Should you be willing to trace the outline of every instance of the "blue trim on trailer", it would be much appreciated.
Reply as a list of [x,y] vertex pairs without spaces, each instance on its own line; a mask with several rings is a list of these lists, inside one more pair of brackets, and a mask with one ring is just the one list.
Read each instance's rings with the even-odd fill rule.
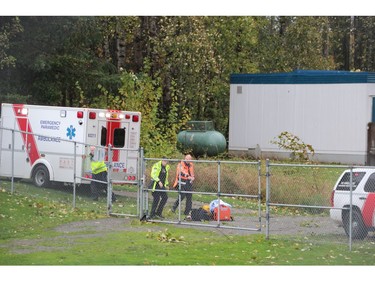
[[267,74],[263,73],[251,74],[231,74],[230,79],[230,84],[335,84],[358,83],[375,83],[375,72],[361,72],[339,71],[306,70],[296,70],[296,71],[285,73],[271,73]]

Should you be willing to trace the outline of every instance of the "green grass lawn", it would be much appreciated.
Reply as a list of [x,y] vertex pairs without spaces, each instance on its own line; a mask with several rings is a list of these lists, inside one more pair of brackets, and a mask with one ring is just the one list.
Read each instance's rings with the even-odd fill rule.
[[[181,228],[177,226],[152,223],[143,223],[135,219],[131,223],[137,227],[137,231],[124,231],[104,233],[95,237],[95,229],[84,233],[72,240],[69,234],[62,236],[54,227],[71,222],[105,218],[106,211],[104,202],[101,206],[96,205],[88,198],[81,198],[80,208],[72,209],[70,201],[63,198],[68,194],[54,189],[35,189],[26,183],[18,182],[16,192],[12,195],[8,190],[8,182],[1,181],[0,193],[0,265],[375,265],[375,241],[359,242],[355,246],[353,251],[349,251],[347,245],[322,243],[312,243],[307,240],[297,241],[274,235],[268,241],[262,234],[237,235],[227,236],[224,231],[201,229]],[[12,251],[10,245],[19,241],[28,241],[34,239],[40,239],[39,248],[21,253]],[[28,194],[24,193],[23,189],[27,189]]]

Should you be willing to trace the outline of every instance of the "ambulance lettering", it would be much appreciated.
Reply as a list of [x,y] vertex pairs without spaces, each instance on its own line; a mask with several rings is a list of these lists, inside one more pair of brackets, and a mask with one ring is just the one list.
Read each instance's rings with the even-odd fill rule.
[[116,169],[125,169],[125,163],[123,162],[114,162],[113,164],[113,168]]
[[40,121],[41,129],[50,130],[60,130],[60,126],[61,122],[60,121],[46,120],[42,120]]
[[61,142],[61,138],[59,137],[52,137],[38,136],[38,141],[50,142],[54,142],[59,143]]

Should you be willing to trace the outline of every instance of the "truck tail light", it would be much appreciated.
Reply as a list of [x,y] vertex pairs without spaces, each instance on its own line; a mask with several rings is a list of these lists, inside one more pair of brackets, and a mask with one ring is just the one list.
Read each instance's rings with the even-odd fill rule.
[[126,114],[125,117],[125,119],[130,119],[131,117],[131,115],[130,114]]
[[89,119],[96,119],[96,112],[89,112]]
[[84,115],[83,111],[78,111],[77,114],[77,118],[82,119]]
[[331,207],[334,207],[334,195],[335,191],[333,190],[331,194],[330,201]]
[[134,122],[138,122],[139,120],[139,116],[137,115],[133,115],[132,118],[133,123]]

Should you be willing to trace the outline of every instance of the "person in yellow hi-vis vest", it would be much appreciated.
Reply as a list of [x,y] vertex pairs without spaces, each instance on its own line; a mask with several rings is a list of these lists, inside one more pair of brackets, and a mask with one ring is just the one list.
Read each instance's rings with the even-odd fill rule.
[[[104,151],[98,149],[94,146],[91,146],[90,149],[90,155],[89,153],[90,159],[92,179],[105,182],[106,183],[95,182],[97,181],[91,181],[90,186],[92,197],[94,201],[98,201],[101,192],[107,193],[107,167],[104,161]],[[112,191],[112,202],[116,201],[116,196]]]
[[166,205],[168,198],[167,192],[163,192],[167,189],[169,189],[168,174],[170,167],[168,163],[168,159],[164,156],[161,161],[156,162],[152,167],[151,172],[151,181],[149,187],[152,191],[153,201],[151,211],[149,218],[151,219],[156,218],[163,219],[162,213],[165,205]]

